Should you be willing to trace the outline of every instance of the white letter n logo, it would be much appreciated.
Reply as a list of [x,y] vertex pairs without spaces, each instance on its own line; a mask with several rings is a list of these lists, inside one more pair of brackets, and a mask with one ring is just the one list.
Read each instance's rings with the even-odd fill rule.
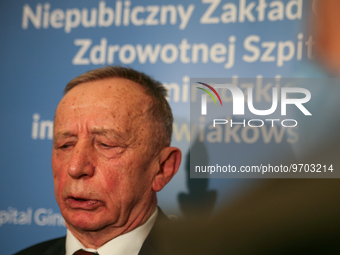
[[[243,115],[244,113],[244,97],[243,93],[241,89],[231,84],[215,84],[214,88],[224,88],[229,89],[232,95],[233,99],[233,114],[236,115]],[[216,101],[213,96],[208,90],[198,87],[196,87],[208,93],[206,94],[202,94],[201,99],[201,114],[206,116],[207,112],[207,94],[209,94],[215,103],[215,105],[217,105]],[[209,85],[204,83],[198,82],[198,83],[203,85],[207,87],[213,91],[215,93],[219,100],[222,107],[222,103],[220,97],[216,91],[213,87]]]

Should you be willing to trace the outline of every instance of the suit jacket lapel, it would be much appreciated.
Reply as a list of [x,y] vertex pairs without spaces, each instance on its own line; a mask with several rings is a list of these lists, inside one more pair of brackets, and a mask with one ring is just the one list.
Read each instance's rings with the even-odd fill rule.
[[43,255],[65,255],[66,252],[65,247],[66,237],[62,237],[64,238],[61,238],[54,243]]
[[162,250],[159,246],[159,241],[157,241],[161,238],[165,238],[163,234],[167,231],[163,230],[168,227],[169,227],[170,221],[158,206],[158,213],[156,221],[154,225],[144,243],[139,253],[139,255],[157,255],[162,254]]

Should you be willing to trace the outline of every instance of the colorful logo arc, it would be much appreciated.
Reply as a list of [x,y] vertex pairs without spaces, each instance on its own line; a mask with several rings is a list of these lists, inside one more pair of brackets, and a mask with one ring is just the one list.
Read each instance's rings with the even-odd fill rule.
[[[200,82],[196,82],[207,87],[215,93],[219,100],[222,107],[222,102],[220,97],[216,90],[211,86],[207,84]],[[217,105],[216,101],[212,94],[207,90],[203,88],[197,87],[197,88],[202,90],[206,92],[206,93],[210,95],[213,100],[215,104],[216,105]]]

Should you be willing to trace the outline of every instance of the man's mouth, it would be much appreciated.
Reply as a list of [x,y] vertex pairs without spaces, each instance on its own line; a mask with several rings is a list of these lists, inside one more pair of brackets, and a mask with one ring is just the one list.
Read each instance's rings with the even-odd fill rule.
[[87,201],[87,199],[75,198],[73,196],[72,200],[73,199],[77,201]]
[[66,204],[72,209],[78,209],[89,210],[93,210],[100,206],[100,201],[95,199],[90,199],[79,197],[75,197],[71,196],[66,199]]

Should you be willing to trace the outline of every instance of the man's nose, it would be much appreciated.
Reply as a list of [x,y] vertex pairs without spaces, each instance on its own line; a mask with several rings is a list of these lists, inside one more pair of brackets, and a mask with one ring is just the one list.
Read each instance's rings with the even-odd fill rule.
[[78,142],[75,147],[69,162],[67,171],[69,175],[73,178],[77,179],[85,177],[92,177],[94,174],[95,167],[94,166],[93,161],[91,157],[91,146],[82,141],[82,143]]

